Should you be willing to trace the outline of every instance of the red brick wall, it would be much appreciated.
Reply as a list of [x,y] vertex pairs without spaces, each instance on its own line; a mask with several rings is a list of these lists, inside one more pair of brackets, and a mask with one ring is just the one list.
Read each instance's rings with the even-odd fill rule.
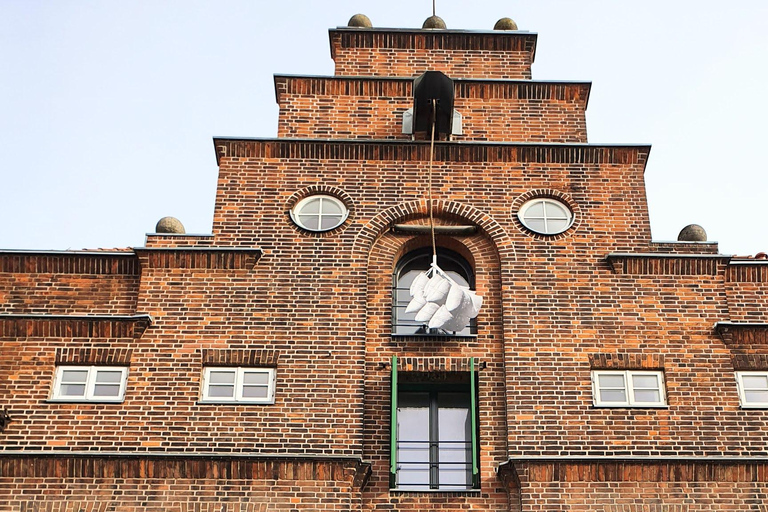
[[330,31],[331,45],[331,54],[335,62],[337,76],[378,76],[415,77],[428,70],[441,71],[453,78],[485,78],[530,79],[537,34],[514,32],[418,31],[407,30],[394,32],[383,29],[336,29]]
[[[371,79],[307,78],[277,76],[276,81],[280,109],[278,137],[344,139],[392,139],[411,140],[411,135],[402,133],[402,113],[413,107],[412,80]],[[461,141],[477,140],[503,142],[587,142],[585,114],[589,85],[582,83],[565,84],[559,83],[456,81],[454,107],[462,116],[462,134],[452,136],[452,140]]]

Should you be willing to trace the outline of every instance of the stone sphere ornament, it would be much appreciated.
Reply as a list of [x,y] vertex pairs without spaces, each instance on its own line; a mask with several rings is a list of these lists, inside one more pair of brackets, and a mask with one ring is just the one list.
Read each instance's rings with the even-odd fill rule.
[[162,218],[157,222],[155,230],[156,233],[185,234],[185,229],[183,225],[179,220],[174,217],[167,216]]
[[697,242],[707,242],[707,234],[703,227],[694,223],[683,228],[680,232],[678,236],[678,241]]
[[366,15],[358,13],[351,17],[347,25],[350,27],[369,28],[373,27],[371,21]]
[[437,16],[431,16],[425,20],[423,24],[422,29],[446,29],[447,27],[443,19]]
[[517,24],[511,18],[505,17],[498,20],[495,24],[493,28],[495,30],[518,30]]

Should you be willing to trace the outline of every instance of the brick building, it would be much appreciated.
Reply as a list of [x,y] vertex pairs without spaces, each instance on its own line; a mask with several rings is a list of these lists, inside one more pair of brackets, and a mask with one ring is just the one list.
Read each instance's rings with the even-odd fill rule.
[[[276,139],[214,139],[219,171],[212,235],[148,234],[145,247],[111,251],[2,251],[0,264],[0,511],[158,510],[187,511],[431,510],[556,511],[760,511],[768,490],[768,259],[719,255],[716,242],[652,242],[643,179],[649,146],[588,144],[585,119],[590,83],[534,81],[530,74],[538,35],[520,30],[372,29],[357,17],[352,26],[329,30],[335,76],[274,76],[280,123]],[[453,281],[477,291],[484,301],[476,319],[456,329],[431,328],[407,310],[412,280],[431,263],[430,204],[435,220],[438,264]],[[449,129],[432,146],[414,102],[414,77],[439,70],[453,82]]]

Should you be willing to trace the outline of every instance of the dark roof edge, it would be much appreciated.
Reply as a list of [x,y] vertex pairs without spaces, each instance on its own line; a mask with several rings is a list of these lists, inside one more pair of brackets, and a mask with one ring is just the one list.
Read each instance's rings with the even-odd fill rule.
[[[411,81],[418,77],[408,77],[377,76],[365,75],[354,76],[344,75],[310,75],[296,74],[276,73],[272,75],[275,79],[280,78],[301,78],[345,80],[359,80],[363,79],[367,80],[388,81]],[[518,83],[569,85],[592,85],[593,81],[581,80],[546,80],[524,79],[504,79],[482,78],[450,78],[455,82],[476,82],[483,83],[487,82],[494,83]]]
[[328,28],[329,32],[388,32],[411,33],[470,34],[480,34],[485,35],[492,34],[515,35],[529,35],[538,36],[538,32],[533,32],[521,30],[478,30],[456,29],[429,29],[407,28],[371,27],[358,27],[338,26],[334,28]]
[[0,314],[0,319],[55,319],[62,320],[109,321],[136,321],[147,320],[153,324],[153,319],[151,315],[147,314],[125,315],[77,315],[49,314]]
[[10,255],[14,254],[21,255],[45,255],[49,256],[58,255],[90,255],[99,256],[103,255],[110,256],[135,256],[133,250],[114,251],[106,250],[102,251],[96,250],[45,250],[23,249],[0,249],[0,256],[5,255]]

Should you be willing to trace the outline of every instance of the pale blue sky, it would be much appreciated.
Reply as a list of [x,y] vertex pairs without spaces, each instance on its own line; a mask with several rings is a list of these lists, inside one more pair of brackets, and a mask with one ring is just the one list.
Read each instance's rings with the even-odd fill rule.
[[[140,246],[159,218],[168,215],[179,217],[189,233],[210,233],[217,173],[212,136],[272,137],[276,134],[277,109],[273,89],[272,73],[333,75],[327,28],[344,25],[357,12],[366,13],[377,27],[418,27],[431,13],[431,0],[345,1],[144,0],[0,0],[0,249],[56,249]],[[495,1],[437,0],[437,11],[452,29],[490,29],[499,17],[513,17],[521,29],[539,33],[533,79],[592,80],[593,86],[587,113],[590,143],[652,143],[646,179],[654,240],[673,240],[687,223],[701,223],[725,254],[751,254],[768,250],[767,207],[768,176],[762,150],[768,137],[768,2],[761,0],[732,2],[680,0],[579,0]]]

